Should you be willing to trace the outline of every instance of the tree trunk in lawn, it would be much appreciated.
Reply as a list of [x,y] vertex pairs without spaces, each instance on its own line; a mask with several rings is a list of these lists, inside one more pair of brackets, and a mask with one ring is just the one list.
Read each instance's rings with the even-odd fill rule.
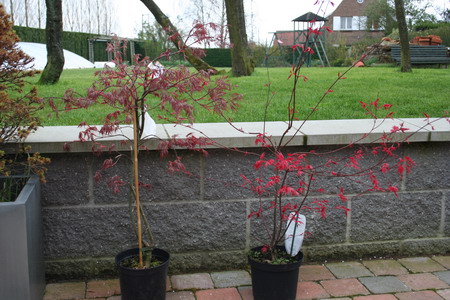
[[47,59],[47,63],[39,80],[39,84],[53,84],[57,83],[63,70],[64,64],[64,57],[62,43],[63,22],[62,19],[62,0],[46,0],[47,13],[46,28],[46,37]]
[[[173,25],[168,17],[164,14],[153,0],[141,0],[142,3],[148,8],[155,18],[158,23],[164,29],[168,36],[173,37],[172,41],[176,48],[179,49],[183,48],[185,45],[183,40],[179,34],[177,28]],[[187,59],[192,66],[198,71],[203,70],[211,70],[215,74],[219,72],[216,69],[197,56],[195,56],[189,48],[186,48],[184,53]]]
[[395,4],[396,17],[397,19],[400,39],[401,53],[401,72],[412,72],[411,65],[410,49],[409,45],[408,30],[406,21],[404,8],[404,4],[403,0],[394,0]]
[[245,22],[245,18],[243,0],[225,0],[230,39],[232,46],[232,71],[234,76],[250,76],[254,70],[254,62],[249,54],[247,36]]

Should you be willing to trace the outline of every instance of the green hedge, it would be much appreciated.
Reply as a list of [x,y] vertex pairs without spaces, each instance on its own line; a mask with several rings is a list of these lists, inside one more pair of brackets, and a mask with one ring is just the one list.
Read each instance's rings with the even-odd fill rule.
[[[62,37],[63,41],[62,42],[63,48],[79,55],[89,60],[89,44],[88,40],[98,37],[98,35],[86,33],[64,31]],[[18,26],[13,27],[22,42],[46,43],[45,33],[45,29],[34,28]],[[108,56],[106,50],[107,42],[103,41],[94,41],[94,57],[96,61],[108,61]],[[143,49],[143,43],[135,43],[135,52],[141,54],[145,54]],[[130,50],[128,46],[126,58],[130,60]]]
[[[98,37],[98,35],[85,33],[73,32],[64,31],[62,36],[63,40],[62,42],[63,48],[79,55],[89,60],[89,49],[88,40]],[[206,53],[205,61],[212,66],[217,67],[231,67],[231,53],[230,49],[209,48],[210,49],[205,49]],[[14,29],[22,42],[46,43],[45,34],[45,29],[32,28],[19,26],[14,26]],[[105,50],[107,42],[103,41],[95,41],[94,46],[94,53],[95,61],[108,61],[108,56]],[[144,56],[146,55],[145,51],[144,42],[135,42],[135,53]],[[130,46],[128,48],[125,59],[130,61]]]
[[205,49],[206,55],[204,59],[208,64],[214,67],[230,67],[232,66],[231,57],[231,51],[230,49],[218,48],[207,48],[209,49]]
[[42,43],[46,43],[45,34],[45,30],[43,29],[33,28],[18,26],[13,26],[13,28],[16,33],[19,37],[21,41],[26,42]]
[[[68,50],[77,54],[89,60],[89,51],[88,40],[98,35],[84,33],[74,32],[68,32],[64,31],[62,37],[62,44],[64,49]],[[46,44],[45,29],[34,28],[18,26],[14,26],[13,28],[21,40],[21,41],[26,42],[41,43]],[[106,46],[98,47],[95,43],[94,46],[94,51],[96,60],[101,60],[96,58],[99,57],[106,56],[105,49]]]

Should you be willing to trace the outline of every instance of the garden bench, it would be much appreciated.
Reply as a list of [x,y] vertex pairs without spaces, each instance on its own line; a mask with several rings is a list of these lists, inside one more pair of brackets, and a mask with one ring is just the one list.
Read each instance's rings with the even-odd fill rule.
[[[411,64],[443,64],[448,65],[450,62],[450,58],[447,47],[442,45],[434,46],[428,46],[410,45]],[[400,46],[391,46],[391,56],[393,60],[397,63],[401,63],[401,50]]]

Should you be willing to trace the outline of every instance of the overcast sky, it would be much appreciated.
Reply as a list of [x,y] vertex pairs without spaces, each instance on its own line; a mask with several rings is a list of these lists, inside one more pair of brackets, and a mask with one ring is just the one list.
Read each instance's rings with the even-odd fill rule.
[[[328,7],[324,13],[325,6],[322,8],[322,12],[318,13],[319,6],[314,4],[317,0],[244,0],[247,15],[253,10],[253,22],[255,26],[254,39],[261,43],[269,43],[272,37],[272,33],[278,30],[293,30],[293,24],[292,20],[310,11],[323,15],[329,15],[339,4],[343,0],[334,0],[335,7]],[[137,32],[141,27],[142,17],[151,17],[148,9],[142,4],[140,0],[116,1],[117,8],[120,13],[120,18],[118,21],[118,35],[130,38],[137,36]],[[175,24],[177,24],[177,17],[182,16],[186,11],[185,5],[190,1],[182,0],[154,0],[161,9],[171,20]],[[432,0],[438,7],[450,7],[450,0]],[[250,31],[246,33],[250,36]]]

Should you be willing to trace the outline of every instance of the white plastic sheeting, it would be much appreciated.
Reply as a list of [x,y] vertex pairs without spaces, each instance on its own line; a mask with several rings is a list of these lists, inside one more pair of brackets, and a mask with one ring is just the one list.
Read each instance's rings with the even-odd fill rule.
[[[28,55],[34,58],[34,60],[28,67],[38,70],[43,70],[47,62],[47,52],[45,44],[24,42],[18,42],[18,47]],[[82,57],[72,52],[67,50],[63,50],[65,60],[64,69],[73,69],[90,68],[94,68],[94,64]]]

